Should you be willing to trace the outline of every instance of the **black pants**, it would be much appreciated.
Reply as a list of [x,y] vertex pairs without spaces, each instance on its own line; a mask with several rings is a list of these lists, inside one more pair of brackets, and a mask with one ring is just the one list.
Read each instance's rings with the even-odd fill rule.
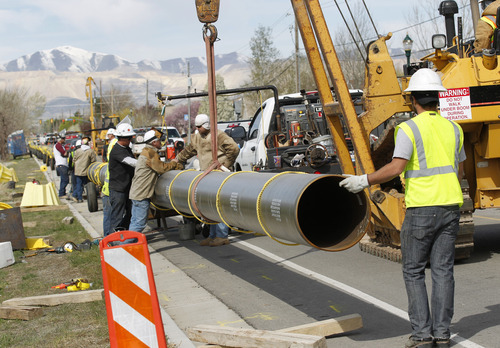
[[122,228],[128,230],[131,218],[131,202],[129,198],[129,192],[121,192],[110,190],[110,195],[109,195],[111,207],[110,224],[110,233],[114,232],[116,228]]

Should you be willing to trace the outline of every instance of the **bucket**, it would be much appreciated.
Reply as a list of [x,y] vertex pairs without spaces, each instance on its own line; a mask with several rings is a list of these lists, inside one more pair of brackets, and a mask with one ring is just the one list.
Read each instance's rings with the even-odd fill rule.
[[6,242],[4,242],[0,243],[0,268],[2,268],[6,267],[15,263],[15,259],[13,253],[12,245],[10,241]]
[[193,240],[195,235],[195,226],[197,226],[193,223],[189,223],[185,224],[180,224],[178,225],[179,233],[179,239],[183,241],[186,240]]

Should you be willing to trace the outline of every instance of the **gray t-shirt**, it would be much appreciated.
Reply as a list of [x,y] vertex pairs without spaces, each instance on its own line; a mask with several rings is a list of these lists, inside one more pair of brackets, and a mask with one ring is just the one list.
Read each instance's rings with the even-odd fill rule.
[[[405,159],[410,160],[411,156],[413,152],[413,144],[409,137],[403,130],[399,129],[397,133],[395,147],[393,155],[393,158],[401,158]],[[466,157],[463,145],[459,154],[459,162],[463,162],[466,158]]]

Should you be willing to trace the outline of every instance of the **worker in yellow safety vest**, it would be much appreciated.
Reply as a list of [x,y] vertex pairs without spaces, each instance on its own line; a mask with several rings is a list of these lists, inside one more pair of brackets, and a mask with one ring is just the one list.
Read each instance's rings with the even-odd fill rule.
[[[111,204],[109,198],[109,164],[106,171],[105,180],[101,192],[102,192],[103,212],[103,235],[106,236],[111,233],[111,223],[110,219],[111,209]],[[106,159],[109,159],[109,155],[113,147],[116,143],[118,139],[116,137],[116,129],[110,128],[107,133],[106,136],[109,142],[106,151]]]
[[[455,246],[455,242],[459,227],[460,207],[464,202],[460,182],[463,171],[463,162],[466,156],[463,147],[463,131],[459,125],[442,117],[438,112],[439,92],[446,91],[438,74],[430,69],[422,68],[412,76],[408,87],[404,92],[411,92],[412,105],[418,115],[397,127],[395,133],[395,148],[392,161],[373,173],[348,177],[338,184],[354,194],[372,185],[387,182],[403,173],[405,182],[405,195],[406,213],[401,232],[401,245],[403,272],[409,303],[408,313],[413,331],[405,347],[450,347],[450,325],[454,309],[454,277],[453,273]],[[429,259],[432,276],[432,297],[430,310],[425,281],[425,269]]]
[[500,0],[493,1],[489,0],[483,0],[481,4],[483,11],[482,16],[479,20],[476,27],[476,39],[474,43],[474,49],[476,53],[480,53],[485,49],[491,48],[493,40],[493,36],[494,32],[497,27],[496,22],[496,16],[497,10],[500,6]]

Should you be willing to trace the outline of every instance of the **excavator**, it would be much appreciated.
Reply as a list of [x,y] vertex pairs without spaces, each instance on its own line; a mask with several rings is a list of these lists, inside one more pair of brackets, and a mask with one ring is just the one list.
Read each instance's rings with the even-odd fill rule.
[[[472,214],[475,209],[495,208],[500,206],[500,55],[500,36],[497,29],[492,39],[492,47],[478,54],[474,53],[470,43],[463,43],[460,17],[458,35],[455,35],[454,15],[459,11],[455,1],[442,1],[438,10],[445,18],[447,33],[432,35],[433,53],[422,58],[420,62],[406,67],[405,76],[398,76],[386,44],[392,33],[380,37],[368,45],[365,66],[365,81],[363,97],[363,114],[357,115],[320,5],[319,0],[291,0],[294,12],[328,123],[337,151],[338,159],[344,174],[359,174],[372,173],[390,161],[394,147],[394,128],[411,110],[410,95],[403,92],[407,87],[412,73],[421,68],[431,68],[438,72],[447,91],[440,94],[440,109],[441,115],[457,122],[464,130],[464,147],[467,158],[465,165],[465,178],[462,182],[464,204],[461,209],[460,231],[456,241],[456,259],[468,258],[473,250],[473,223]],[[401,261],[400,244],[400,233],[405,214],[404,180],[398,177],[382,185],[374,185],[364,190],[370,202],[370,221],[367,228],[367,234],[359,243],[362,250],[396,262]],[[351,159],[344,131],[346,125],[355,154],[355,164]],[[379,126],[384,128],[383,133],[375,143],[370,143],[370,133]],[[331,82],[335,93],[330,92]],[[497,28],[500,21],[497,13]]]

